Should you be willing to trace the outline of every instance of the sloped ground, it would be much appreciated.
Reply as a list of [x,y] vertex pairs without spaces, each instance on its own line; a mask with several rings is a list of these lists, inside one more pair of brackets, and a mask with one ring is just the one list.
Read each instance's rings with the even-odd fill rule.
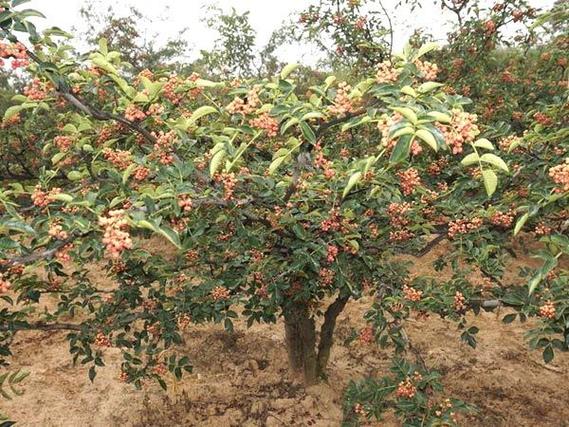
[[[328,382],[306,389],[288,375],[282,325],[255,325],[247,330],[243,322],[236,322],[236,332],[230,336],[218,325],[191,327],[185,335],[184,350],[194,363],[194,372],[179,383],[171,381],[169,391],[164,393],[157,385],[149,384],[140,392],[119,381],[120,353],[113,349],[106,349],[107,367],[99,370],[93,385],[88,379],[86,368],[72,366],[64,332],[19,334],[14,342],[15,366],[32,372],[25,382],[25,395],[8,402],[0,400],[1,407],[23,426],[267,426],[338,426],[342,421],[342,392],[349,381],[367,375],[384,375],[389,365],[390,354],[374,347],[347,342],[353,330],[363,327],[362,315],[372,302],[369,297],[350,303],[338,321],[335,345],[330,362]],[[569,426],[569,355],[559,355],[552,365],[544,366],[539,352],[531,352],[524,341],[525,328],[521,324],[503,325],[496,314],[485,313],[470,320],[480,328],[478,349],[474,350],[460,343],[455,324],[434,318],[409,323],[409,336],[429,366],[443,372],[447,393],[479,406],[480,412],[462,421],[466,426]],[[416,272],[428,268],[436,253],[417,263]],[[369,425],[397,425],[388,415],[383,422]],[[516,265],[532,263],[533,260],[523,258],[516,261]]]

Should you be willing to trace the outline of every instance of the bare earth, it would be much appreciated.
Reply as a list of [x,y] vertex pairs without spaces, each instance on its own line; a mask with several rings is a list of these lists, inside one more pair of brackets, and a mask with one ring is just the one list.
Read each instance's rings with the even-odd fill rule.
[[[15,368],[20,367],[32,372],[25,382],[25,394],[11,401],[0,400],[3,411],[24,426],[339,426],[342,419],[342,393],[350,379],[386,374],[390,358],[389,351],[346,342],[353,330],[363,327],[362,315],[372,302],[369,297],[349,304],[339,319],[327,382],[307,389],[289,376],[282,325],[255,325],[249,329],[237,321],[235,334],[226,334],[220,325],[193,326],[186,334],[183,349],[194,363],[194,372],[178,383],[169,380],[169,392],[163,392],[157,385],[149,384],[140,392],[119,381],[121,354],[115,349],[106,349],[107,367],[100,370],[92,385],[83,366],[72,367],[64,332],[18,334],[13,346]],[[474,350],[461,343],[454,323],[434,318],[409,323],[409,336],[429,366],[443,372],[448,394],[478,406],[479,413],[462,420],[466,426],[569,426],[569,354],[557,355],[553,363],[547,366],[542,362],[540,353],[530,351],[524,340],[525,326],[518,323],[507,325],[501,323],[502,312],[499,317],[488,312],[470,320],[480,328],[478,349]],[[370,425],[397,426],[389,414],[384,421]],[[434,259],[434,254],[419,263],[423,266]],[[533,260],[525,259],[516,263],[530,264]]]

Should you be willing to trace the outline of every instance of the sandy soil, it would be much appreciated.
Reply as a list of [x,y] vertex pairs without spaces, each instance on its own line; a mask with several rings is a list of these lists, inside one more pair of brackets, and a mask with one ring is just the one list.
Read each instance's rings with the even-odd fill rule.
[[[56,332],[20,334],[13,343],[14,367],[21,367],[32,372],[25,383],[25,395],[12,401],[0,401],[1,407],[23,426],[325,426],[339,426],[342,418],[342,393],[349,380],[369,375],[384,375],[389,364],[390,352],[346,342],[353,330],[363,327],[362,315],[372,302],[368,297],[349,304],[338,320],[336,341],[330,362],[328,381],[307,389],[289,376],[282,325],[256,325],[247,330],[243,322],[236,322],[236,333],[229,335],[218,325],[194,326],[186,333],[183,348],[194,364],[194,372],[178,383],[171,381],[168,393],[152,383],[139,392],[119,381],[120,355],[115,349],[106,349],[107,367],[99,370],[93,385],[88,379],[86,368],[72,366],[64,333]],[[525,327],[519,324],[503,325],[496,314],[486,313],[471,319],[480,328],[478,349],[474,350],[461,343],[454,323],[433,318],[427,322],[409,322],[409,336],[429,366],[443,372],[448,394],[478,405],[479,413],[463,420],[467,426],[569,426],[569,355],[558,355],[552,365],[544,366],[539,352],[530,352],[524,340]],[[388,418],[384,422],[371,425],[396,425]]]

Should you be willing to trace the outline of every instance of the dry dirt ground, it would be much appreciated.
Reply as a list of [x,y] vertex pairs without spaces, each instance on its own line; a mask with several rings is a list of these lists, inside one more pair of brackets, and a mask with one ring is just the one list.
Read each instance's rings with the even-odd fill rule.
[[[341,424],[343,391],[349,380],[369,375],[384,375],[389,365],[389,352],[369,346],[346,342],[353,330],[363,327],[362,315],[371,302],[370,297],[349,304],[338,320],[335,344],[330,362],[328,381],[307,389],[289,376],[282,325],[256,325],[249,329],[237,321],[235,334],[229,335],[218,325],[196,326],[187,331],[183,348],[194,364],[194,372],[178,383],[171,381],[168,393],[151,383],[139,392],[119,381],[120,355],[113,349],[106,349],[107,367],[99,370],[93,385],[88,379],[86,368],[72,366],[64,332],[19,334],[14,342],[15,366],[32,372],[25,382],[25,395],[8,402],[1,400],[2,411],[8,413],[23,426],[297,426],[337,426]],[[474,350],[461,343],[454,323],[438,319],[409,322],[409,336],[429,366],[443,372],[448,394],[478,406],[480,412],[461,421],[465,426],[569,426],[569,355],[558,355],[552,365],[543,365],[540,353],[530,351],[524,340],[525,327],[519,324],[503,325],[496,314],[486,313],[470,320],[480,328],[478,348]],[[389,416],[384,421],[370,425],[385,426],[398,425]],[[417,265],[426,266],[436,253]],[[529,258],[518,262],[531,263]]]

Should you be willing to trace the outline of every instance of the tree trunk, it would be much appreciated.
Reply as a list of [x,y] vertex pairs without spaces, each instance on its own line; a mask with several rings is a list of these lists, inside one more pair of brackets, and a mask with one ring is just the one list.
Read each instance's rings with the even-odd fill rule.
[[349,296],[339,296],[328,308],[324,316],[324,322],[321,328],[320,338],[318,348],[317,367],[318,371],[318,375],[324,375],[330,355],[331,349],[333,342],[333,336],[337,318],[344,308],[349,299]]
[[285,333],[290,366],[293,372],[302,376],[306,385],[316,384],[318,375],[316,349],[315,351],[316,339],[315,324],[314,319],[310,317],[309,309],[305,304],[299,303],[295,303],[287,308],[284,313],[285,321]]
[[330,305],[325,313],[318,346],[318,351],[316,351],[316,332],[315,323],[306,304],[300,303],[294,303],[284,311],[286,342],[290,367],[293,373],[302,376],[306,385],[315,384],[320,376],[324,374],[329,359],[337,317],[343,310],[349,298],[348,296],[340,296]]

